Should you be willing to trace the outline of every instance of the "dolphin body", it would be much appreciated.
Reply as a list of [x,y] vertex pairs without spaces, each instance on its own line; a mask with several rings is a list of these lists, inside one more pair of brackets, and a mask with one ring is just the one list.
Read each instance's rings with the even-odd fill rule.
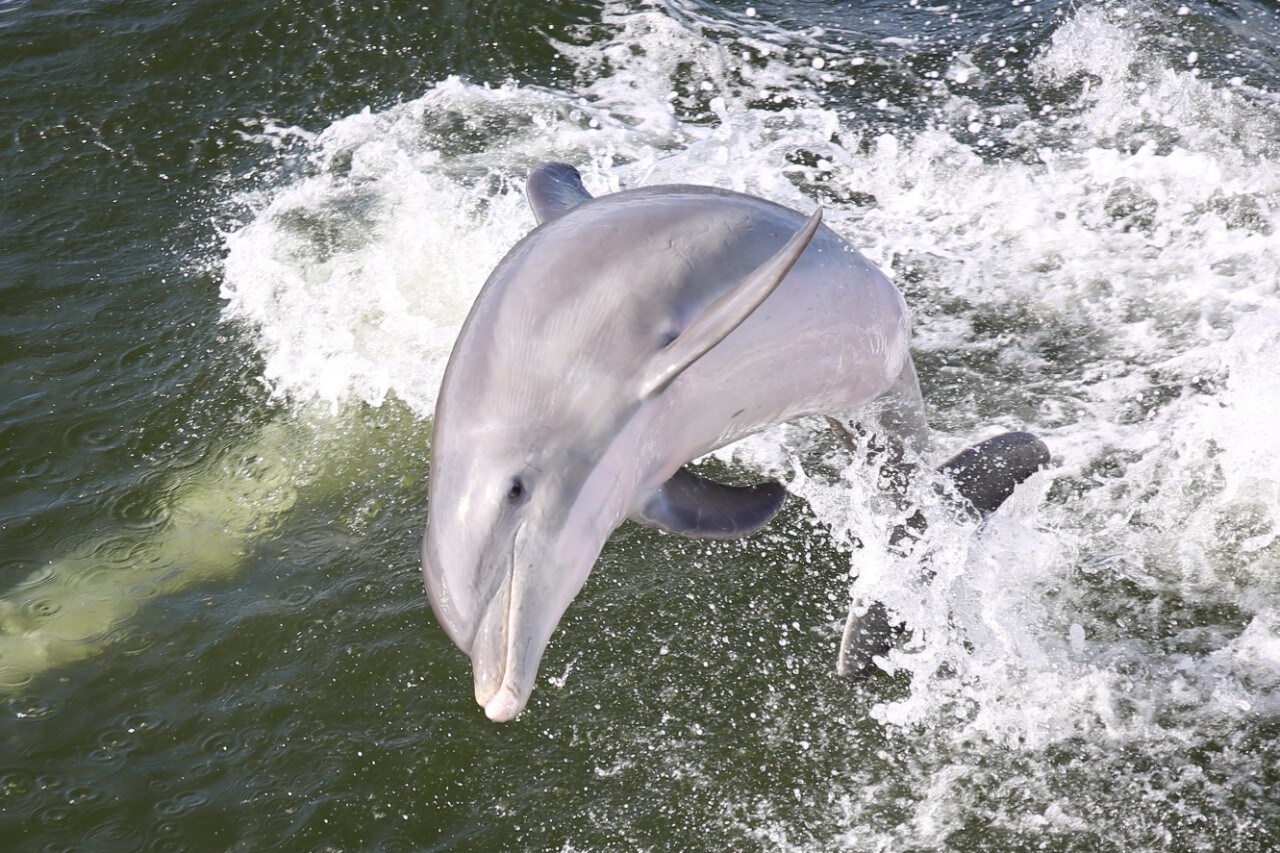
[[[573,166],[552,163],[532,171],[527,194],[539,225],[506,255],[485,283],[460,332],[445,371],[434,420],[423,568],[432,609],[448,635],[472,660],[476,699],[493,721],[511,721],[527,704],[544,651],[561,616],[582,587],[609,535],[627,518],[680,535],[725,538],[746,535],[762,528],[781,508],[786,491],[778,482],[738,488],[711,482],[683,467],[698,457],[762,429],[803,416],[821,414],[846,421],[871,401],[881,400],[878,431],[907,453],[925,450],[927,424],[909,348],[909,318],[902,296],[878,270],[820,221],[763,199],[713,188],[682,185],[648,187],[592,199]],[[1035,467],[1005,475],[1015,486]]]

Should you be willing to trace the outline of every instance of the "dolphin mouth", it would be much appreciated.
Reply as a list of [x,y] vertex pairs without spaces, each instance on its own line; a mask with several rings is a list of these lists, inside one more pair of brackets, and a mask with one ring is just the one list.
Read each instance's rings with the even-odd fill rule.
[[455,644],[471,661],[475,699],[493,722],[511,722],[525,709],[536,682],[541,660],[558,622],[587,574],[566,569],[562,556],[548,555],[545,539],[538,526],[521,523],[517,526],[507,547],[497,546],[493,552],[506,558],[483,559],[466,574],[472,582],[446,571],[448,553],[442,553],[429,533],[424,548],[424,569],[429,597],[437,618]]
[[[512,589],[514,582],[514,572],[510,572],[486,606],[478,625],[476,634],[471,644],[471,652],[476,703],[485,708],[487,716],[496,721],[509,721],[523,708],[524,702],[516,700],[516,693],[510,682],[510,650],[512,634]],[[504,697],[502,701],[496,701],[500,696]]]
[[522,696],[517,695],[514,688],[504,683],[498,693],[490,699],[488,703],[483,706],[488,719],[494,722],[509,722],[514,720],[523,709],[528,699],[528,691]]
[[[496,722],[510,722],[524,709],[534,686],[540,652],[534,657],[534,665],[530,668],[525,660],[536,641],[523,622],[523,584],[518,583],[518,576],[532,568],[521,564],[524,525],[520,525],[513,538],[510,566],[494,593],[485,605],[470,647],[476,702],[483,707],[488,718]],[[517,649],[526,649],[526,654],[518,654]]]

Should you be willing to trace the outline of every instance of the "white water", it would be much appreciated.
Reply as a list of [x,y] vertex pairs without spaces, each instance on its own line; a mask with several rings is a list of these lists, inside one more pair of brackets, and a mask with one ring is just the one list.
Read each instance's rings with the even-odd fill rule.
[[[1241,81],[1206,79],[1194,55],[1138,35],[1143,6],[1077,9],[1002,97],[1007,81],[959,52],[933,90],[935,122],[918,130],[893,112],[852,116],[824,95],[861,74],[863,53],[747,20],[710,21],[678,4],[634,10],[616,3],[604,17],[609,43],[563,50],[579,72],[573,91],[441,80],[419,99],[382,113],[354,115],[316,133],[270,128],[267,142],[301,134],[307,160],[301,175],[243,203],[253,211],[247,225],[227,236],[226,316],[256,328],[269,385],[285,397],[377,404],[393,393],[426,418],[455,332],[490,268],[533,223],[519,186],[530,165],[549,158],[574,162],[593,191],[675,181],[730,186],[805,209],[821,199],[829,223],[892,275],[923,274],[903,283],[917,313],[916,342],[928,387],[962,393],[966,405],[935,411],[941,454],[1005,428],[1030,427],[1050,444],[1055,466],[1026,485],[978,537],[940,525],[929,539],[931,583],[871,546],[854,557],[863,594],[885,600],[924,637],[913,651],[892,653],[886,666],[912,675],[906,697],[875,707],[874,718],[891,733],[923,732],[942,758],[919,761],[922,797],[910,822],[869,846],[940,842],[960,826],[967,788],[993,788],[976,756],[1006,749],[1032,757],[1063,743],[1098,768],[1094,805],[1121,771],[1117,754],[1136,747],[1155,764],[1186,765],[1182,794],[1222,806],[1240,801],[1239,780],[1274,774],[1237,734],[1280,716],[1280,436],[1272,425],[1280,406],[1280,166],[1280,115],[1274,95]],[[839,537],[885,524],[865,512],[865,485],[814,476],[792,484]],[[1098,817],[1058,801],[1048,769],[1002,782],[1054,805],[1033,816],[997,809],[989,819],[1011,831],[1084,830]],[[768,468],[794,455],[784,429],[737,447],[738,461]],[[1130,776],[1130,795],[1170,797],[1173,783],[1153,770]],[[855,827],[865,801],[851,788],[837,804]],[[1210,750],[1229,785],[1208,781],[1196,751]],[[786,827],[772,826],[763,835],[787,847]],[[1137,826],[1132,837],[1152,842],[1160,827]],[[1045,93],[1046,109],[1033,109],[1027,93]]]

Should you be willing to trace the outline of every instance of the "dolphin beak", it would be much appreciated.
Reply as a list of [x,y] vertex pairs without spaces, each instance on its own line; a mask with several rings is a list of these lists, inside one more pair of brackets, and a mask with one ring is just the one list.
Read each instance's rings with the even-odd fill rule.
[[511,602],[515,571],[514,567],[485,607],[472,642],[470,652],[472,663],[476,701],[483,707],[491,720],[504,722],[514,719],[526,704],[533,685],[535,672],[521,678],[517,672],[508,669],[513,632]]
[[490,719],[496,722],[512,721],[525,707],[535,684],[542,657],[559,620],[583,584],[595,559],[587,559],[581,571],[567,571],[563,562],[548,554],[547,540],[522,524],[513,539],[509,563],[501,568],[493,567],[502,574],[490,580],[496,585],[489,599],[479,603],[475,631],[468,650],[472,663],[476,699]]
[[[515,718],[527,702],[536,676],[537,658],[531,671],[519,670],[513,666],[522,656],[511,653],[512,641],[518,635],[518,626],[512,626],[512,600],[516,574],[515,563],[501,562],[476,571],[474,576],[463,580],[448,575],[430,536],[424,549],[424,575],[430,599],[438,621],[455,645],[472,659],[476,699],[494,721],[508,721]],[[527,648],[529,642],[518,644]]]

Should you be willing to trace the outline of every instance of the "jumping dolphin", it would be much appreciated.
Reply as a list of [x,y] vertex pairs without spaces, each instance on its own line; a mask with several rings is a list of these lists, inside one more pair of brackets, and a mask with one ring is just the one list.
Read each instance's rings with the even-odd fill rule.
[[627,518],[670,532],[699,537],[738,537],[761,529],[781,508],[786,491],[778,482],[736,488],[709,481],[683,467],[697,457],[773,425],[816,413],[847,421],[871,401],[880,401],[877,431],[905,453],[918,454],[926,448],[927,424],[909,348],[909,315],[900,293],[874,266],[821,223],[821,210],[805,215],[763,199],[713,188],[683,185],[648,187],[592,198],[572,166],[546,163],[530,174],[526,191],[539,225],[503,258],[482,288],[459,334],[445,372],[434,418],[423,568],[426,587],[435,615],[451,639],[472,661],[476,699],[493,721],[513,720],[528,702],[541,659],[557,623],[586,580],[608,536]]

